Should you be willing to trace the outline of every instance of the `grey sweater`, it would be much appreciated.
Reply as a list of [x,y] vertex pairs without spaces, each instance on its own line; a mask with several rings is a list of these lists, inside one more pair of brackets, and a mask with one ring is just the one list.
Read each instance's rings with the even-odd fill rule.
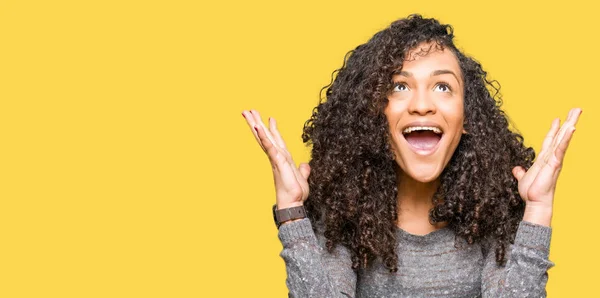
[[514,242],[507,250],[507,264],[503,267],[496,265],[493,243],[485,242],[470,245],[462,238],[457,238],[459,248],[455,248],[455,234],[450,228],[446,227],[422,236],[411,234],[397,227],[398,250],[398,271],[392,274],[383,265],[379,259],[355,273],[351,268],[350,251],[342,245],[337,245],[332,253],[328,253],[325,247],[325,237],[314,234],[310,220],[306,218],[301,220],[284,224],[280,228],[278,234],[283,246],[281,256],[285,262],[287,274],[286,282],[290,297],[498,297],[546,297],[547,270],[556,265],[548,259],[552,228],[524,221],[520,222]]

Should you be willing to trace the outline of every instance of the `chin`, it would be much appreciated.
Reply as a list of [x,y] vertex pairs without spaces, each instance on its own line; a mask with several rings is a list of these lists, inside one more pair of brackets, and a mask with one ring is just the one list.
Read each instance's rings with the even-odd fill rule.
[[425,165],[411,165],[405,166],[399,165],[400,169],[404,172],[405,175],[410,177],[414,180],[423,183],[428,183],[437,180],[440,176],[442,171],[439,166]]

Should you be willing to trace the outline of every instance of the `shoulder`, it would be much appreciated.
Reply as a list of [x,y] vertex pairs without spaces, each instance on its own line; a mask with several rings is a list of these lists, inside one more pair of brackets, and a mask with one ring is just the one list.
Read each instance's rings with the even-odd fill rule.
[[313,223],[313,229],[315,233],[316,238],[319,245],[323,250],[335,256],[342,255],[347,256],[351,256],[351,250],[345,245],[341,243],[335,243],[331,252],[328,251],[327,246],[328,239],[325,235],[326,227],[323,220]]

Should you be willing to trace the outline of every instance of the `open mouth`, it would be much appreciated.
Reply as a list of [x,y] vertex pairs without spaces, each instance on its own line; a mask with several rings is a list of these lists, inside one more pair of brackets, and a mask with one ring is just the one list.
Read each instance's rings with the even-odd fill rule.
[[419,151],[423,153],[428,153],[434,151],[439,143],[443,135],[443,133],[440,128],[436,127],[407,127],[402,133],[404,137],[407,142],[415,151]]

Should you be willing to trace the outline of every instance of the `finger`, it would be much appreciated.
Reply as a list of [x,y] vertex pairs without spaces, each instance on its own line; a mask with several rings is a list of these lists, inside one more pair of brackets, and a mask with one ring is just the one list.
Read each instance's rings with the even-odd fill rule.
[[570,131],[572,129],[574,129],[577,122],[582,111],[578,108],[575,108],[570,111],[568,119],[565,122],[561,128],[558,134],[558,135],[553,142],[552,147],[552,154],[548,154],[548,159],[553,153],[554,155],[557,148],[562,142],[565,137],[566,133]]
[[[558,132],[560,127],[560,118],[555,118],[552,122],[551,127],[549,131],[544,139],[541,150],[538,156],[529,170],[531,173],[532,180],[547,161],[548,159],[547,157]],[[566,119],[570,118],[571,113],[570,111]]]
[[274,138],[278,143],[279,147],[283,149],[284,153],[287,158],[289,163],[293,165],[295,165],[295,163],[285,144],[285,142],[282,137],[278,130],[278,128],[276,122],[274,118],[270,117],[269,120],[269,124],[271,132]]
[[564,138],[558,146],[555,152],[556,159],[562,164],[563,161],[570,142],[575,131],[575,127],[573,127],[567,131]]
[[574,108],[573,111],[573,115],[571,121],[573,126],[576,126],[577,123],[581,114],[582,114],[582,109],[580,108]]
[[280,169],[286,166],[284,164],[289,164],[286,157],[271,141],[266,135],[265,131],[263,127],[259,125],[255,125],[254,129],[255,129],[263,145],[272,165],[273,169]]
[[286,149],[286,146],[284,141],[280,133],[279,133],[277,125],[275,119],[272,117],[270,117],[269,120],[269,127],[273,136],[278,143],[278,144],[281,148]]
[[540,154],[542,154],[547,151],[551,144],[559,129],[560,125],[560,118],[555,118],[552,122],[551,127],[543,142],[542,147]]
[[263,122],[259,112],[256,110],[251,110],[250,112],[252,116],[253,116],[256,123],[255,125],[260,125],[263,129],[264,132],[266,136],[274,146],[276,143],[273,137]]
[[547,183],[548,187],[544,191],[550,191],[555,187],[563,162],[568,146],[575,130],[575,126],[581,113],[581,109],[573,109],[568,121],[572,124],[565,127],[564,132],[556,141],[560,143],[552,146],[554,150],[546,155],[545,163],[538,176],[536,174],[536,180],[543,181],[551,181],[551,183]]
[[272,144],[270,140],[266,136],[264,128],[256,124],[255,129],[259,137],[264,144],[271,162],[272,166],[276,190],[280,190],[291,191],[298,186],[297,174],[294,167],[288,162],[286,158],[278,148]]
[[256,130],[255,131],[254,127],[256,124],[256,123],[253,116],[252,116],[250,112],[244,110],[242,113],[242,115],[245,119],[253,134],[253,135],[258,143],[262,149],[262,150],[266,152],[266,150],[263,145],[262,142],[259,137]]
[[[269,142],[270,146],[277,146],[277,153],[275,158],[277,158],[279,163],[285,162],[279,159],[284,159],[288,163],[292,173],[296,178],[300,178],[300,174],[295,167],[295,163],[289,152],[285,149],[285,145],[281,136],[279,136],[283,147],[282,147],[274,140],[276,139],[273,134],[269,133],[270,129],[267,129],[263,123],[259,112],[255,110],[250,110],[258,124],[255,126],[262,128],[261,133],[264,133]],[[278,167],[285,167],[281,164],[279,164]],[[270,127],[272,124],[270,121]],[[276,122],[275,127],[276,129]]]
[[566,133],[562,141],[559,145],[555,152],[548,154],[550,156],[536,175],[534,180],[531,185],[530,190],[536,189],[536,194],[527,194],[531,197],[537,197],[552,193],[556,186],[557,181],[561,171],[564,157],[569,143],[576,128],[572,127]]
[[308,179],[311,170],[310,166],[306,163],[301,163],[298,168],[301,174],[304,179]]
[[517,181],[521,181],[526,172],[524,168],[520,166],[519,166],[512,168],[512,173],[514,177],[515,177]]

